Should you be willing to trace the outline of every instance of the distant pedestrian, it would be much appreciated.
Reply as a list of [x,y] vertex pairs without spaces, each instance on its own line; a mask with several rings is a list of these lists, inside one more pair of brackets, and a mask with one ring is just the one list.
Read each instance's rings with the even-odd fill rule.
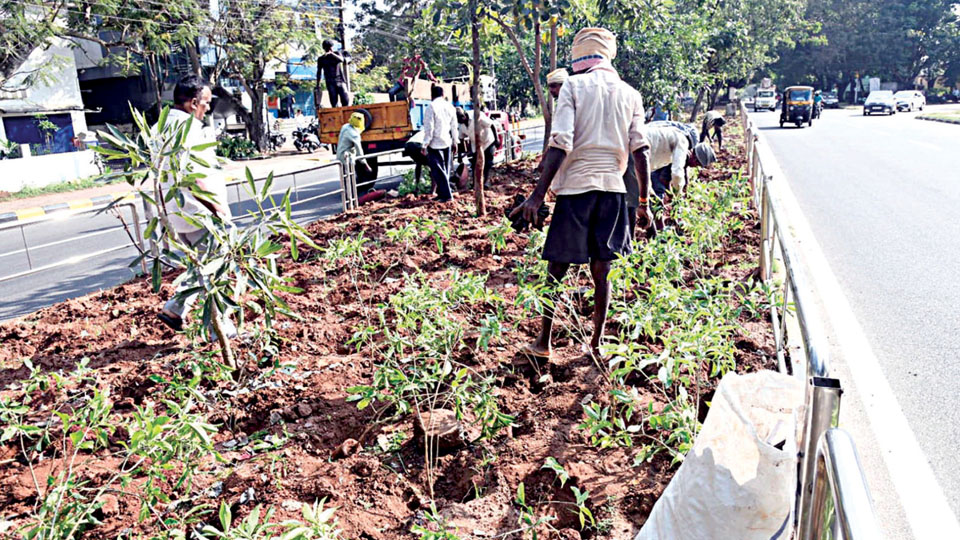
[[423,142],[426,135],[422,129],[408,139],[404,146],[403,155],[410,158],[415,164],[415,182],[419,186],[423,167],[429,167],[429,163],[423,151]]
[[722,143],[723,127],[727,123],[721,112],[710,110],[704,115],[700,137],[700,141],[705,142],[709,142],[716,138],[718,145],[718,149],[722,149]]
[[453,199],[449,178],[452,162],[452,156],[455,152],[458,138],[458,127],[455,108],[444,98],[442,85],[433,85],[431,91],[432,100],[430,105],[424,112],[423,130],[425,134],[422,153],[427,157],[430,167],[432,181],[436,184],[437,196],[433,199],[439,202],[447,202]]
[[479,150],[476,138],[474,115],[473,111],[465,112],[461,124],[465,134],[465,138],[469,145],[469,149],[472,154],[471,163],[472,168],[476,167],[478,151],[482,151],[484,155],[484,163],[483,180],[486,187],[489,182],[489,178],[493,168],[493,163],[497,140],[500,135],[497,124],[491,119],[481,105],[479,113],[480,139]]
[[[208,197],[197,197],[188,190],[180,190],[183,197],[182,203],[174,200],[165,203],[170,225],[181,242],[192,247],[198,247],[214,241],[205,228],[195,226],[182,217],[211,216],[229,225],[232,218],[227,200],[225,177],[212,169],[195,164],[193,169],[206,175],[195,180],[198,188],[212,195]],[[203,129],[203,120],[210,107],[212,96],[210,87],[195,75],[188,75],[178,82],[173,92],[174,104],[167,117],[167,122],[181,125],[190,122],[184,143],[185,149],[216,141],[211,134]],[[183,280],[177,287],[174,297],[167,301],[157,316],[164,324],[177,331],[182,330],[184,318],[188,315],[199,297],[203,284],[190,280]],[[221,314],[221,326],[227,339],[236,337],[237,333],[228,313]],[[200,152],[193,152],[209,164],[217,163],[213,147]],[[165,182],[161,187],[166,191],[172,187],[172,182]],[[208,334],[213,338],[216,334],[208,327]]]
[[346,66],[345,55],[333,50],[334,42],[328,39],[323,41],[322,46],[325,53],[318,58],[318,75],[322,72],[327,89],[331,107],[344,106],[350,106],[350,99],[346,89]]
[[303,130],[307,128],[307,123],[306,118],[298,107],[295,112],[295,116],[294,116],[296,128],[299,130]]

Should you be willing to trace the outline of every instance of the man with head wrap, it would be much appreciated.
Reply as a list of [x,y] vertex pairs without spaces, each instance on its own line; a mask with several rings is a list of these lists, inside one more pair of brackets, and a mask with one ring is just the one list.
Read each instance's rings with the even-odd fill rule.
[[[355,163],[356,166],[364,169],[368,176],[372,176],[372,170],[363,158],[363,150],[361,142],[361,134],[365,128],[365,118],[363,114],[359,112],[354,112],[342,127],[339,135],[336,155],[338,160],[346,167],[350,162]],[[363,190],[358,184],[358,191],[365,191],[373,186],[371,182],[363,186]]]
[[549,92],[554,99],[558,99],[561,88],[567,80],[569,76],[567,70],[564,68],[560,68],[549,73],[546,78],[548,89]]
[[715,153],[708,142],[697,143],[695,131],[686,125],[672,122],[653,122],[645,125],[645,133],[650,146],[650,166],[653,171],[651,175],[651,182],[654,192],[662,200],[669,189],[678,194],[683,191],[687,182],[687,166],[709,167],[716,159]]
[[[643,134],[644,113],[640,94],[621,80],[611,62],[616,55],[616,37],[606,29],[586,27],[576,35],[572,49],[574,75],[565,82],[560,90],[540,179],[533,194],[510,215],[521,214],[530,223],[538,222],[537,214],[549,187],[556,195],[556,205],[542,255],[549,263],[548,272],[554,283],[560,283],[571,264],[589,263],[595,288],[594,329],[589,351],[596,356],[599,352],[610,296],[608,275],[613,259],[630,252],[630,237],[623,176],[628,163],[628,151],[634,154],[639,197],[638,224],[647,229],[652,219],[647,201],[649,180],[649,145]],[[536,341],[524,347],[524,353],[535,358],[550,358],[553,311],[548,308],[544,313],[542,330]]]

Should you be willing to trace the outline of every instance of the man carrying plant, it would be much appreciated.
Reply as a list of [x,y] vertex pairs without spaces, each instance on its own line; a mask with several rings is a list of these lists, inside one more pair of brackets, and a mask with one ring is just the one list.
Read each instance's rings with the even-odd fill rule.
[[[636,163],[639,196],[638,225],[646,229],[652,220],[648,203],[649,168],[649,145],[643,133],[644,113],[640,94],[620,79],[611,62],[616,56],[616,38],[610,31],[600,28],[584,28],[575,36],[572,48],[572,67],[575,74],[567,80],[560,91],[542,171],[537,187],[524,203],[511,212],[511,217],[520,214],[531,223],[538,221],[537,214],[549,188],[556,196],[555,209],[542,256],[548,263],[548,271],[554,286],[561,282],[571,264],[589,264],[595,288],[594,327],[590,347],[591,354],[598,357],[610,299],[608,274],[614,259],[630,252],[630,237],[623,176],[628,162],[628,151],[633,153]],[[522,351],[530,357],[549,360],[554,309],[550,308],[544,311],[540,336]]]
[[[169,223],[181,242],[192,247],[204,245],[210,238],[205,228],[196,226],[196,218],[209,215],[229,225],[232,218],[227,200],[225,178],[209,167],[201,167],[194,163],[194,172],[202,172],[205,176],[196,179],[196,184],[200,191],[208,193],[209,197],[197,196],[190,190],[181,189],[183,199],[181,204],[174,199],[165,203]],[[188,75],[179,81],[174,90],[174,106],[169,112],[166,123],[184,127],[188,123],[183,148],[190,148],[215,142],[214,138],[203,129],[203,119],[209,109],[212,96],[210,87],[195,75]],[[203,285],[185,279],[178,284],[174,297],[167,301],[157,317],[165,324],[176,331],[182,330],[184,316],[190,312],[202,291],[197,288]],[[192,154],[209,164],[216,164],[215,150],[211,147],[200,151],[191,150]],[[223,316],[221,324],[227,339],[237,336],[236,328],[227,316]],[[173,182],[167,181],[160,186],[165,192],[173,187]],[[208,328],[209,336],[214,337],[212,329]]]

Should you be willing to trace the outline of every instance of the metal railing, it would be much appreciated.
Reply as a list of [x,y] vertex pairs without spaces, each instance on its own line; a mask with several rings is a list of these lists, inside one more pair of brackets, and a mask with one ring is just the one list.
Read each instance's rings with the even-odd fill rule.
[[[782,277],[779,301],[771,303],[770,314],[776,345],[776,354],[781,371],[791,373],[806,382],[805,411],[798,467],[799,485],[796,518],[796,538],[803,540],[821,539],[828,528],[834,533],[833,538],[860,540],[881,538],[869,491],[852,438],[837,428],[842,390],[839,379],[830,378],[828,351],[823,326],[816,311],[811,283],[800,263],[799,253],[790,234],[790,224],[779,193],[785,178],[772,153],[748,115],[746,107],[741,103],[740,112],[746,145],[747,164],[753,205],[759,211],[761,223],[760,274],[765,283],[774,283],[777,277]],[[795,316],[799,332],[800,346],[794,350],[803,357],[799,361],[790,353],[790,366],[786,360],[788,349],[787,320]],[[776,260],[782,263],[782,272],[775,272]],[[833,505],[827,505],[828,495],[832,495]]]
[[[36,266],[31,251],[35,254],[40,250],[98,237],[126,229],[125,224],[33,246],[27,241],[26,228],[35,225],[74,218],[82,215],[101,212],[112,203],[107,203],[76,210],[66,210],[40,216],[26,220],[21,220],[0,225],[0,232],[19,228],[23,247],[0,254],[0,260],[15,255],[24,254],[29,269],[0,277],[0,283],[73,264],[132,247],[144,248],[141,230],[143,223],[139,218],[138,200],[132,198],[123,200],[113,206],[117,213],[129,208],[134,241],[69,257],[52,263]],[[142,267],[146,273],[145,261]]]

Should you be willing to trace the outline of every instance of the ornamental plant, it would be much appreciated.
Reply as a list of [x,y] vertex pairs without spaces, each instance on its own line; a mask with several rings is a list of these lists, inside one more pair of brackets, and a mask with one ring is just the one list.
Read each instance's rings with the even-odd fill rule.
[[[164,108],[156,125],[150,125],[139,111],[132,111],[138,134],[135,138],[126,136],[113,126],[98,134],[113,148],[96,147],[108,159],[127,160],[125,170],[107,174],[111,178],[122,178],[135,188],[149,219],[142,236],[150,245],[164,247],[142,252],[131,264],[131,268],[147,261],[151,269],[153,289],[159,292],[163,269],[183,269],[174,284],[187,281],[198,285],[185,291],[181,295],[199,292],[200,297],[187,335],[201,336],[211,327],[219,344],[222,362],[232,369],[238,368],[231,345],[224,335],[221,322],[224,314],[237,313],[242,331],[246,323],[267,344],[272,337],[274,321],[279,314],[294,316],[278,293],[298,293],[279,272],[278,260],[287,250],[296,261],[302,244],[317,248],[304,229],[292,220],[289,188],[278,202],[272,193],[273,177],[272,172],[259,189],[248,168],[244,187],[257,208],[248,213],[248,223],[242,228],[211,214],[189,215],[182,211],[187,195],[209,203],[214,196],[197,185],[213,164],[206,163],[197,153],[217,143],[186,147],[186,136],[194,119],[178,124],[168,119],[169,108]],[[178,216],[188,223],[203,230],[210,241],[190,245],[182,241],[169,222],[172,216]],[[261,315],[254,324],[245,321],[245,311]],[[284,237],[290,241],[286,247],[282,241]]]

